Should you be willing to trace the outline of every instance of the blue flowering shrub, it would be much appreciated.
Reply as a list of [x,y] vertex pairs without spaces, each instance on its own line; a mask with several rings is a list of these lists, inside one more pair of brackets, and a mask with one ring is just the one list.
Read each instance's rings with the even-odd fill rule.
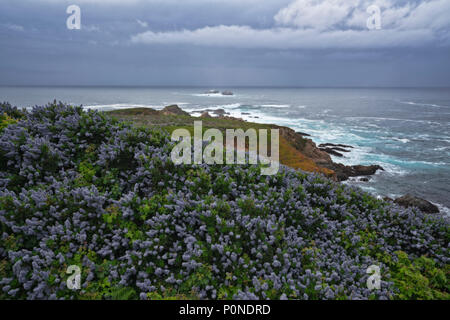
[[24,113],[18,110],[17,108],[13,107],[8,103],[2,103],[4,104],[0,104],[1,108],[0,115],[0,132],[6,127],[11,124],[15,123],[24,116]]
[[[377,199],[359,189],[336,183],[321,176],[282,167],[277,175],[263,177],[256,165],[174,165],[169,155],[174,146],[168,133],[155,129],[134,127],[94,111],[55,103],[22,112],[6,104],[0,105],[0,113],[8,116],[9,122],[0,131],[0,299],[329,299],[449,299],[449,225],[442,217],[426,215],[415,209],[406,209]],[[81,268],[81,288],[73,291],[67,287],[67,267],[74,264]],[[369,290],[367,268],[375,264],[381,268],[381,288]]]

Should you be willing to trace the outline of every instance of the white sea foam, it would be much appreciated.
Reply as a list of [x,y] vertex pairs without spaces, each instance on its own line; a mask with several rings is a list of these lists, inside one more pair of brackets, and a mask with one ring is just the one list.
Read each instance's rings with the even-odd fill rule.
[[235,98],[236,96],[235,94],[231,95],[224,95],[221,93],[202,93],[198,94],[191,94],[191,96],[200,97],[206,97],[223,98]]
[[401,143],[406,143],[410,142],[410,140],[406,138],[393,138],[393,140],[403,142]]
[[241,107],[239,106],[243,106],[239,103],[234,103],[230,104],[227,104],[214,106],[209,109],[235,109]]
[[351,150],[351,152],[344,154],[344,157],[339,157],[331,155],[332,160],[337,163],[341,163],[345,165],[380,165],[385,170],[378,170],[374,176],[375,177],[378,175],[397,176],[395,177],[407,175],[409,171],[403,168],[398,164],[394,163],[392,158],[386,155],[379,154],[375,154],[371,147],[357,146]]
[[[208,110],[216,110],[223,109],[228,112],[233,109],[237,109],[242,105],[239,103],[234,103],[232,104],[214,105],[208,106],[204,106],[192,105],[188,107],[183,108],[183,110],[190,112],[202,113],[203,111]],[[215,114],[210,114],[213,115]]]
[[401,103],[411,105],[421,106],[425,106],[439,108],[449,108],[449,106],[443,106],[435,104],[427,103],[421,103],[410,101],[401,101]]
[[164,106],[173,105],[177,105],[181,107],[181,106],[190,105],[190,103],[188,102],[164,102],[163,104]]
[[450,149],[450,147],[439,147],[435,148],[432,150],[437,151],[443,151],[449,149]]
[[402,163],[408,165],[418,165],[437,166],[444,166],[449,164],[445,162],[435,162],[427,161],[413,160],[397,159],[398,158],[391,160],[396,163]]
[[410,173],[410,171],[404,169],[400,167],[400,166],[385,162],[378,162],[377,164],[383,167],[384,171],[377,171],[377,174],[381,175],[396,176],[404,176]]
[[354,116],[352,117],[347,117],[345,118],[349,120],[356,119],[360,119],[364,120],[365,119],[377,121],[398,121],[407,122],[424,123],[441,125],[441,123],[433,121],[426,120],[422,120],[404,119],[395,118],[379,117],[364,117],[358,116],[360,117]]
[[450,208],[447,207],[437,203],[432,203],[435,204],[437,206],[440,212],[441,213],[445,216],[450,218]]
[[292,106],[289,104],[263,104],[265,105],[261,105],[261,107],[272,108],[289,108]]
[[126,109],[135,108],[148,108],[157,109],[161,109],[165,106],[160,105],[156,105],[136,104],[130,104],[125,103],[121,104],[115,104],[95,105],[87,105],[82,107],[86,109],[107,110]]

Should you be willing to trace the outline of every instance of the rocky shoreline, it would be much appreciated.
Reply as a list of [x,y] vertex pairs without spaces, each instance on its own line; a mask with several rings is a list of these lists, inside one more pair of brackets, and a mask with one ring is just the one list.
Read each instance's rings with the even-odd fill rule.
[[[364,182],[368,182],[371,176],[375,174],[379,171],[384,171],[383,167],[379,165],[352,165],[350,166],[334,162],[330,155],[340,157],[344,157],[344,153],[350,153],[355,147],[350,145],[329,143],[322,143],[317,146],[313,140],[309,138],[312,135],[302,132],[297,132],[291,128],[273,125],[280,130],[280,134],[295,146],[295,148],[311,159],[319,166],[334,171],[333,179],[340,182],[345,181],[352,177],[360,177],[359,181]],[[427,200],[408,194],[394,200],[387,197],[383,200],[393,202],[403,207],[416,207],[425,213],[439,213],[438,207]],[[200,118],[212,118],[212,117],[233,119],[241,121],[245,121],[244,119],[231,117],[224,109],[205,109],[193,112],[193,114],[201,113]],[[244,115],[250,115],[248,112]]]
[[[337,145],[329,143],[317,146],[311,138],[304,138],[310,136],[309,134],[296,132],[292,129],[287,127],[279,127],[281,135],[287,138],[292,142],[294,142],[294,146],[320,166],[334,171],[335,173],[334,179],[338,181],[345,181],[352,177],[365,177],[373,175],[379,170],[384,170],[380,165],[355,165],[349,166],[339,163],[334,162],[329,154],[334,154],[328,150],[339,148],[348,148],[352,149],[355,147],[341,144]],[[344,152],[350,152],[348,149]]]
[[[385,171],[380,165],[346,165],[332,161],[331,155],[339,157],[344,157],[343,153],[349,153],[356,147],[343,144],[324,143],[317,146],[308,133],[298,132],[288,127],[269,124],[264,125],[271,128],[279,129],[280,137],[291,147],[284,150],[284,157],[299,158],[297,162],[301,164],[293,167],[308,171],[314,171],[323,173],[333,180],[340,182],[346,181],[352,178],[359,177],[359,181],[364,182],[369,181],[370,177],[380,171]],[[189,113],[183,110],[177,104],[164,107],[161,111],[146,108],[145,110],[138,109],[124,110],[117,112],[112,111],[112,114],[119,115],[123,118],[140,124],[144,120],[145,125],[154,124],[162,126],[170,126],[174,124],[181,125],[185,125],[192,120],[193,116],[197,115],[211,126],[215,127],[222,121],[240,128],[248,128],[252,123],[240,118],[233,117],[223,109],[206,109],[196,110]],[[397,199],[393,199],[385,198],[386,201],[392,201],[401,206],[408,207],[414,206],[427,213],[436,213],[440,211],[435,205],[426,200],[410,195],[406,195]],[[306,168],[308,163],[313,165]],[[156,119],[160,119],[159,122],[155,123]],[[261,126],[261,124],[255,124],[255,126]]]
[[[329,169],[335,172],[334,179],[338,181],[345,181],[352,177],[365,177],[373,175],[379,170],[384,170],[380,165],[357,165],[349,166],[339,163],[333,162],[330,155],[333,155],[341,157],[343,156],[341,152],[349,153],[354,147],[348,145],[327,143],[317,146],[307,133],[297,132],[290,128],[272,125],[280,130],[280,135],[287,139],[294,147],[316,163],[318,165],[324,168]],[[246,121],[240,118],[231,117],[224,109],[203,109],[192,112],[192,114],[201,114],[200,118],[209,118],[213,117],[222,118],[234,119],[240,121]],[[173,111],[178,107],[179,110],[173,113],[180,115],[186,113],[177,106],[169,106],[164,108],[162,112],[166,112],[169,108]]]
[[375,174],[379,170],[384,170],[380,165],[355,165],[349,166],[339,163],[333,161],[328,150],[331,145],[334,148],[344,148],[344,147],[353,149],[354,147],[346,145],[323,144],[318,147],[311,138],[306,138],[306,134],[296,132],[292,129],[287,127],[278,127],[280,130],[280,135],[286,138],[301,152],[311,159],[320,166],[335,171],[334,179],[338,181],[345,181],[352,177],[370,176]]

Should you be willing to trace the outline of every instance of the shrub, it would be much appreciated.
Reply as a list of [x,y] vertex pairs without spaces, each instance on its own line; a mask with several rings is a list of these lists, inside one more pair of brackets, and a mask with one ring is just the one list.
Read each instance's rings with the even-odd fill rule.
[[[429,216],[413,209],[406,209],[376,199],[361,190],[333,182],[322,176],[283,167],[275,176],[261,176],[257,165],[174,165],[169,157],[173,145],[167,134],[157,129],[136,128],[109,118],[99,112],[53,103],[24,113],[15,124],[4,127],[0,134],[0,299],[167,299],[186,297],[196,299],[280,299],[448,299],[449,230],[447,221],[438,216]],[[382,269],[381,290],[371,291],[367,287],[367,267],[374,264]],[[68,265],[78,265],[81,269],[81,291],[69,290],[66,285]]]

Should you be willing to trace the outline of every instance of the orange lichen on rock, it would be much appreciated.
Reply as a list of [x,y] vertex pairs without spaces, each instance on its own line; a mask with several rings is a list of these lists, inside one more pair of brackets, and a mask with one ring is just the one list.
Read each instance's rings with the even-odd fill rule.
[[280,151],[279,149],[280,157],[280,163],[295,169],[299,169],[310,172],[315,172],[322,173],[329,177],[334,177],[334,171],[326,168],[320,167],[312,160],[304,155],[290,144],[286,140],[284,137],[280,136]]

